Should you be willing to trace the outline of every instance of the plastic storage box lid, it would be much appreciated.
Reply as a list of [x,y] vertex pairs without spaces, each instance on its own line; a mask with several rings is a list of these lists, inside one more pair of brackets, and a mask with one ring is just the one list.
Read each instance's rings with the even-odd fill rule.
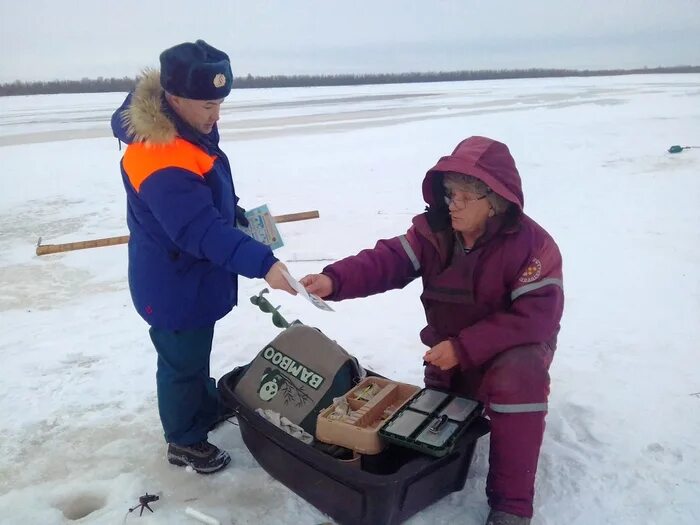
[[422,452],[433,456],[440,457],[450,453],[460,437],[468,427],[483,411],[482,405],[477,401],[438,390],[426,388],[417,393],[380,428],[378,432],[381,437],[388,442]]

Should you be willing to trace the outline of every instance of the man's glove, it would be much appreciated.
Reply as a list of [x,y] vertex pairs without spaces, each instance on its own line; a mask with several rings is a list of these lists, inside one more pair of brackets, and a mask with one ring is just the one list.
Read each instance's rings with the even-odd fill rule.
[[245,215],[246,211],[245,209],[238,205],[236,205],[235,212],[236,224],[245,227],[249,227],[249,222]]

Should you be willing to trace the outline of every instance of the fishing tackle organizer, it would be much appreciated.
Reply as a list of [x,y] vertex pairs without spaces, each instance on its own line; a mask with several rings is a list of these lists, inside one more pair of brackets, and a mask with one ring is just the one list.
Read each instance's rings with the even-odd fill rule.
[[423,389],[409,384],[394,382],[380,377],[367,377],[345,395],[335,399],[333,405],[319,412],[316,430],[316,438],[321,441],[345,447],[362,454],[379,454],[389,443],[417,450],[423,453],[439,457],[449,453],[464,430],[482,411],[482,405],[474,400],[427,388]]

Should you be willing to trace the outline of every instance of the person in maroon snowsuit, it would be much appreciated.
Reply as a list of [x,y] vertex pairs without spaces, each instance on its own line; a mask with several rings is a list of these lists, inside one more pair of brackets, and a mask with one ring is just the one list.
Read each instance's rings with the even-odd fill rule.
[[535,474],[543,436],[549,389],[549,369],[555,349],[564,302],[561,255],[555,242],[545,230],[523,212],[524,201],[519,173],[506,145],[488,138],[476,136],[467,138],[428,171],[421,187],[428,211],[414,217],[407,234],[377,242],[375,247],[327,266],[320,274],[308,275],[301,280],[307,290],[332,301],[368,296],[404,286],[419,276],[423,282],[422,300],[428,325],[420,332],[421,341],[429,347],[425,355],[425,385],[481,399],[491,423],[489,468],[486,490],[491,511],[486,524],[528,524],[533,512]]

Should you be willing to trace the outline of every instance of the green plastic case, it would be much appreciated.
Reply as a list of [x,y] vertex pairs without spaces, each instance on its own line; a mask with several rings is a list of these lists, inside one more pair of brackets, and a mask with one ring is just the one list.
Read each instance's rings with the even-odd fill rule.
[[387,442],[413,449],[432,456],[441,457],[450,453],[461,435],[483,411],[483,405],[477,401],[438,390],[425,388],[418,392],[384,423],[377,433]]

